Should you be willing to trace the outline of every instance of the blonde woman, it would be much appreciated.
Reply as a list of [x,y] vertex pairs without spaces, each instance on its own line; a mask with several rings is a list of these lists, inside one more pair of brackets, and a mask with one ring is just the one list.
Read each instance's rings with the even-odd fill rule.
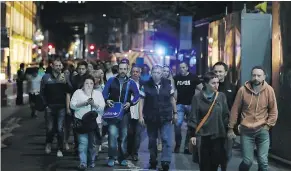
[[[96,90],[102,93],[103,90],[105,85],[104,84],[103,78],[101,73],[102,71],[103,73],[102,69],[101,72],[98,70],[93,70],[91,74],[95,80],[95,83],[94,90]],[[102,127],[103,121],[102,119],[103,111],[100,111],[99,116],[98,114],[97,121],[98,127],[100,131],[101,133],[102,131]],[[99,147],[99,151],[103,150],[102,149],[101,144]]]

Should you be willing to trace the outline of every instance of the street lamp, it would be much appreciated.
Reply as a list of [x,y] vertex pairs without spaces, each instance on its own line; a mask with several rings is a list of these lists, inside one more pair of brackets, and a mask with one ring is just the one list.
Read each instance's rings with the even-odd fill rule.
[[162,57],[163,61],[163,65],[165,65],[166,61],[164,54],[165,56],[165,48],[161,47],[160,47],[155,50],[157,54],[161,57]]
[[103,17],[106,17],[106,14],[103,14]]
[[156,50],[156,51],[158,55],[163,56],[165,53],[165,49],[161,47]]

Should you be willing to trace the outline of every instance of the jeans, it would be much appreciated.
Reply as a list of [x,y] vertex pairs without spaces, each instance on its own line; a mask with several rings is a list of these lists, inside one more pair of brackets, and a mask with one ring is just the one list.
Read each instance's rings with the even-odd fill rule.
[[94,165],[95,159],[97,152],[97,147],[95,141],[95,133],[93,132],[89,132],[91,133],[83,134],[78,134],[78,144],[79,142],[78,149],[79,153],[80,165],[88,166],[87,165],[87,164],[91,166],[92,165]]
[[[184,119],[185,115],[187,116],[190,112],[191,111],[191,107],[192,106],[188,105],[177,104],[177,111],[178,115],[176,116],[178,116],[177,121],[175,125],[175,137],[176,147],[180,147],[182,139],[182,133],[181,129]],[[185,149],[189,148],[188,147],[188,143],[190,139],[190,138],[187,132],[185,142]]]
[[260,169],[258,170],[263,171],[267,171],[268,169],[268,156],[270,141],[269,136],[269,132],[268,130],[264,128],[260,128],[260,129],[255,131],[251,131],[245,127],[241,126],[241,137],[240,137],[242,152],[242,156],[243,160],[240,165],[239,167],[239,171],[249,171],[252,165],[254,158],[254,146],[258,147],[257,148],[258,158],[258,165]]
[[58,150],[62,150],[63,148],[64,133],[63,129],[66,112],[65,108],[46,108],[45,111],[46,130],[46,143],[50,143],[50,145],[53,141],[53,139],[56,132],[57,134],[58,146]]
[[117,159],[120,161],[125,160],[127,151],[127,135],[129,119],[129,113],[125,113],[122,119],[117,121],[117,119],[113,121],[109,121],[108,124],[108,153],[109,159],[115,160]]
[[131,119],[130,122],[128,129],[128,134],[127,147],[127,151],[129,155],[138,155],[138,151],[140,146],[141,137],[141,133],[142,127],[139,123],[139,120],[135,119]]
[[150,163],[157,163],[157,151],[158,153],[157,144],[158,133],[160,130],[162,142],[163,149],[162,147],[161,158],[161,162],[171,162],[172,152],[172,124],[171,122],[168,122],[164,123],[147,123],[147,131],[149,139],[149,143],[148,146],[150,153]]

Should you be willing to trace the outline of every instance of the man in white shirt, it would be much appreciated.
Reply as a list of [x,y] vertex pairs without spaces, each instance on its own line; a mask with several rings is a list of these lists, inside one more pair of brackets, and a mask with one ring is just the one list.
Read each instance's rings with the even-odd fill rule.
[[40,87],[41,83],[42,75],[38,74],[38,70],[39,69],[35,68],[32,74],[33,75],[28,76],[29,92],[29,100],[31,111],[31,117],[37,117],[35,106],[36,103],[37,102],[35,101],[39,99],[36,97],[40,96]]
[[[127,147],[128,155],[132,157],[132,160],[137,161],[138,161],[138,151],[140,146],[141,130],[141,126],[139,123],[139,121],[138,104],[135,105],[130,107],[131,118],[129,124],[128,132],[128,136]],[[141,68],[140,68],[137,66],[133,66],[131,70],[131,78],[136,84],[138,88],[141,86],[140,78],[141,72]]]

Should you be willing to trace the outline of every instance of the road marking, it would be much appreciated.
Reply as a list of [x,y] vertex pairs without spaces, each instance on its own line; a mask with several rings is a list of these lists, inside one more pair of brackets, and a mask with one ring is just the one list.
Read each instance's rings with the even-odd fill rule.
[[141,168],[135,165],[132,161],[128,160],[128,166],[130,170],[140,170]]
[[21,126],[17,123],[22,119],[20,118],[12,117],[14,118],[9,119],[3,129],[1,129],[1,148],[4,148],[8,146],[4,144],[3,141],[9,137],[14,136],[11,132],[16,128],[20,127]]

